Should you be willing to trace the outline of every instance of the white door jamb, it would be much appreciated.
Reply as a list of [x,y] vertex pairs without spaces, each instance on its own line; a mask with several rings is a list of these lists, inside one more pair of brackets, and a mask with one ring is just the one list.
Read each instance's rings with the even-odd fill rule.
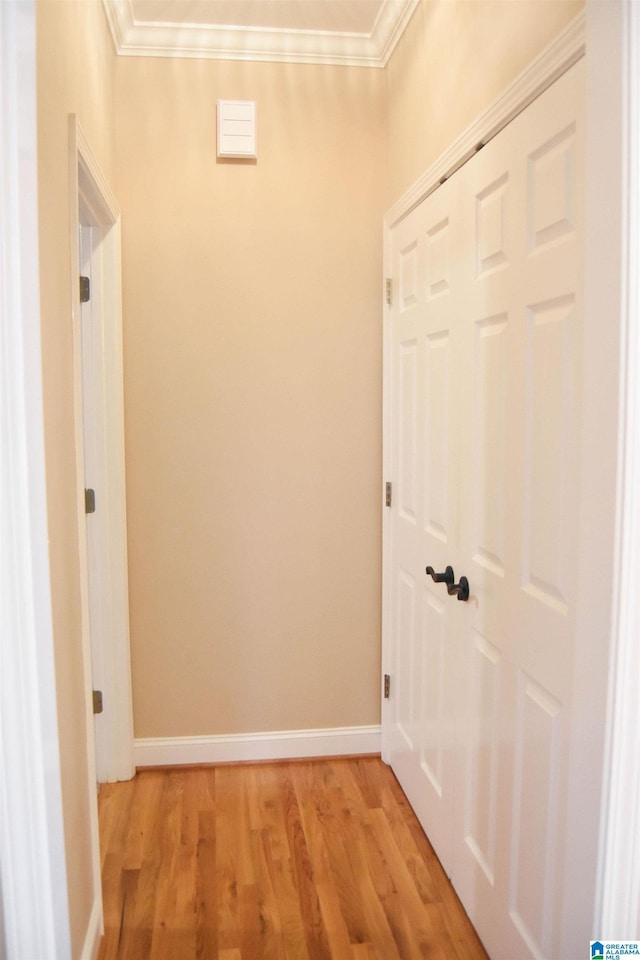
[[[613,559],[613,590],[610,629],[611,643],[609,665],[608,706],[602,798],[600,861],[593,936],[599,939],[635,939],[640,937],[640,771],[637,764],[640,739],[640,702],[638,698],[640,611],[640,310],[640,95],[640,8],[624,0],[589,0],[587,5],[589,81],[588,100],[591,104],[587,181],[592,187],[587,202],[592,204],[591,218],[587,220],[587,308],[592,311],[592,327],[598,331],[594,347],[594,366],[606,362],[606,355],[615,349],[619,372],[618,410],[610,428],[617,444],[615,521]],[[607,556],[594,556],[594,563],[606,563]]]

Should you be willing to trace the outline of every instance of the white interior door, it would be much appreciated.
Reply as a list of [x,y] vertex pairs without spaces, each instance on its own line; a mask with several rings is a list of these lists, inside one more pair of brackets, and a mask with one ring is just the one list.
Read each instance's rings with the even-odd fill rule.
[[393,396],[392,459],[394,464],[391,554],[395,662],[393,670],[392,764],[412,804],[421,819],[445,868],[450,872],[453,840],[451,811],[453,802],[455,711],[450,695],[459,671],[459,631],[455,625],[457,612],[444,587],[425,578],[426,564],[443,572],[458,552],[459,495],[461,483],[457,430],[456,360],[460,345],[455,342],[462,331],[456,316],[454,291],[461,285],[460,259],[451,256],[459,217],[455,182],[451,179],[395,228],[393,270],[396,293],[393,299]]
[[[394,489],[389,548],[392,643],[392,702],[388,735],[391,763],[492,958],[560,957],[561,925],[565,819],[568,814],[565,777],[571,749],[572,687],[575,654],[578,477],[583,235],[583,63],[577,64],[394,229],[393,248],[391,455]],[[424,573],[426,565],[469,577],[470,599],[462,603]],[[575,930],[575,956],[579,955],[589,931]]]

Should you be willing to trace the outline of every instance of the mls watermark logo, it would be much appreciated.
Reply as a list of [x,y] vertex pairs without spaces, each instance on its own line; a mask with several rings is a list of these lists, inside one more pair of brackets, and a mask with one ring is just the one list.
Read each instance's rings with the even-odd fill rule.
[[619,960],[619,958],[634,957],[640,958],[640,941],[590,941],[590,960]]

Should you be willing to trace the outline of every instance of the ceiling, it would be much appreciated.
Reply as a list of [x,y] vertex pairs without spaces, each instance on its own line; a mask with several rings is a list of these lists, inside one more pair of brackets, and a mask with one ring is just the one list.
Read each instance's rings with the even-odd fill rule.
[[331,64],[383,68],[420,0],[103,0],[117,54],[134,56],[157,56]]

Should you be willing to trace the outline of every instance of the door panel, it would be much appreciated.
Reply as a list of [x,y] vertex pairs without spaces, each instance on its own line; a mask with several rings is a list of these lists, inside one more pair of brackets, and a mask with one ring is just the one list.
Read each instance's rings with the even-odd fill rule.
[[[493,960],[558,956],[564,821],[575,632],[579,379],[582,266],[583,63],[577,64],[393,230],[393,272],[400,290],[392,309],[391,442],[394,481],[399,487],[390,526],[390,569],[394,570],[395,677],[390,737],[392,765]],[[425,575],[427,563],[442,572],[448,564],[471,581],[469,602],[460,603]]]
[[405,749],[413,753],[417,751],[415,705],[417,697],[414,686],[416,675],[414,667],[416,652],[416,587],[414,578],[402,569],[398,571],[397,614],[399,644],[396,676],[399,695],[397,701],[398,705],[397,722],[398,730],[404,741]]
[[392,616],[398,630],[394,672],[398,696],[393,699],[394,719],[392,725],[394,766],[416,811],[430,824],[443,863],[450,864],[452,838],[449,820],[438,812],[452,805],[452,740],[451,705],[447,697],[451,667],[449,609],[441,590],[425,578],[425,563],[444,571],[452,539],[456,541],[456,480],[450,449],[454,399],[452,376],[451,293],[455,285],[455,261],[452,256],[450,204],[456,197],[446,184],[428,207],[421,207],[398,227],[394,258],[394,274],[397,278],[398,294],[394,308],[393,377],[396,389],[391,436],[397,470],[394,480],[395,519],[391,547],[393,576],[398,589],[392,592]]
[[450,365],[451,339],[448,330],[444,329],[427,335],[424,341],[423,406],[428,415],[424,427],[424,439],[425,461],[424,465],[425,535],[447,545],[451,536],[450,523],[450,504],[449,489],[450,483],[449,426],[451,417],[450,404]]
[[505,512],[507,447],[506,426],[507,404],[508,313],[504,311],[476,322],[474,332],[474,360],[475,370],[473,399],[470,410],[471,470],[474,480],[471,492],[471,512],[473,560],[495,576],[504,577],[505,565]]
[[419,759],[420,767],[438,797],[442,797],[447,758],[446,713],[444,674],[447,659],[446,650],[447,635],[444,603],[423,586],[422,596],[423,608],[419,674],[419,692],[421,706],[419,744],[421,749]]

